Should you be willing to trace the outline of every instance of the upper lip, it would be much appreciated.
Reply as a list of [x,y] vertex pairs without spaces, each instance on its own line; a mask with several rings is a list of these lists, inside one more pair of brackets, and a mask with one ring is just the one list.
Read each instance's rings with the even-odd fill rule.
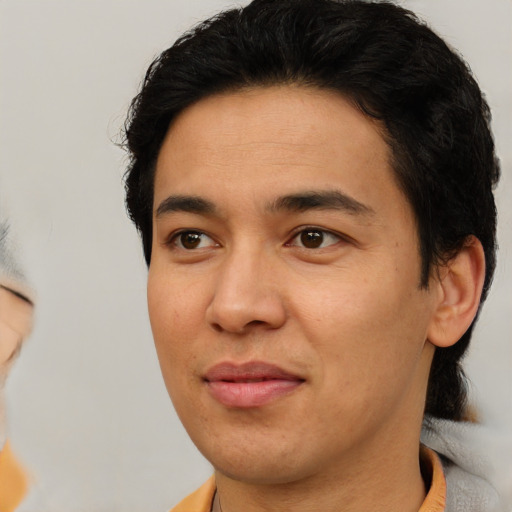
[[297,380],[302,381],[304,379],[273,364],[256,361],[239,364],[230,362],[222,362],[211,367],[204,376],[204,380],[208,382],[222,381],[231,382],[237,382],[265,380]]

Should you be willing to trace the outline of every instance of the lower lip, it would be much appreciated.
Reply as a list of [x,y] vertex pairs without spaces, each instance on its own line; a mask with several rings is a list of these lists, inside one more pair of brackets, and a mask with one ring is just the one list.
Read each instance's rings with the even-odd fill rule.
[[287,380],[276,379],[257,382],[238,382],[216,381],[207,383],[209,391],[215,399],[224,405],[230,407],[244,408],[259,407],[291,393],[301,385],[303,381],[299,380]]

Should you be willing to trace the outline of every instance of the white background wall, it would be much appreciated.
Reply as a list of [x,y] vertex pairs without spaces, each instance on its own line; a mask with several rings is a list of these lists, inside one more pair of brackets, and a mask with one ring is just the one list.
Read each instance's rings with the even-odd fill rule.
[[[38,294],[36,326],[8,383],[11,436],[15,449],[33,474],[33,489],[20,511],[163,511],[200,484],[211,471],[183,432],[164,389],[152,343],[145,305],[145,269],[138,240],[125,215],[121,180],[126,160],[115,144],[128,105],[151,59],[193,23],[231,4],[223,0],[0,0],[0,206],[10,212],[28,272]],[[512,125],[512,2],[508,0],[404,0],[402,4],[416,11],[467,57],[493,109],[496,140],[503,167],[503,179],[497,194],[500,214],[500,258],[493,292],[482,315],[467,364],[485,422],[503,442],[503,461],[512,460],[512,450],[505,431],[512,428]]]

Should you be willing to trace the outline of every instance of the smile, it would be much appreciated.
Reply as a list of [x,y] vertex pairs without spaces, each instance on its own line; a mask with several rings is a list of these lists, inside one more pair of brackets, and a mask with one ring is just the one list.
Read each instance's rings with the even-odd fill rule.
[[260,362],[253,362],[240,365],[229,363],[222,363],[214,366],[206,373],[204,380],[212,397],[225,406],[237,408],[249,408],[262,406],[288,394],[297,389],[305,381],[298,376],[291,374],[274,365]]

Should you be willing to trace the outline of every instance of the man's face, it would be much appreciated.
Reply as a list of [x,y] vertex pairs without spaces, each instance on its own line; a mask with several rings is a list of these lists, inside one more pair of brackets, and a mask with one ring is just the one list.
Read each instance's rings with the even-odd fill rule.
[[420,288],[420,262],[416,228],[412,210],[395,181],[389,162],[391,154],[376,125],[337,93],[283,85],[209,97],[186,109],[171,126],[158,157],[155,180],[153,245],[148,284],[149,311],[154,338],[166,386],[182,422],[196,445],[221,473],[241,480],[263,483],[291,482],[338,469],[356,460],[370,459],[394,445],[417,445],[432,349],[426,341],[436,301],[435,291]]

